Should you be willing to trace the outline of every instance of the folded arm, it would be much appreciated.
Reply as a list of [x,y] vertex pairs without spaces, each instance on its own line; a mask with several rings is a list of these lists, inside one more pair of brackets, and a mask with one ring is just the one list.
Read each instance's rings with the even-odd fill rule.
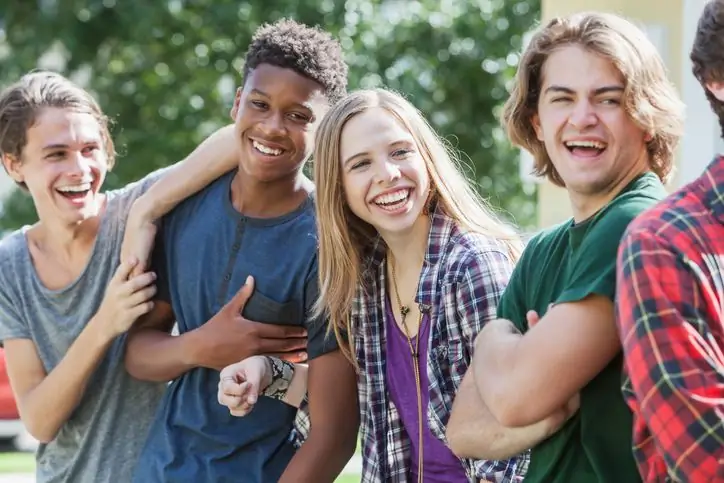
[[[473,368],[477,386],[485,389],[480,394],[487,406],[498,421],[504,425],[514,427],[531,425],[544,419],[565,405],[614,358],[621,348],[614,319],[614,307],[610,299],[601,295],[590,295],[580,301],[557,304],[548,311],[535,326],[524,335],[520,334],[511,322],[501,319],[492,322],[486,326],[478,337]],[[535,394],[535,398],[530,399],[529,394]]]
[[479,394],[472,372],[465,376],[456,396],[451,415],[447,425],[446,435],[452,451],[460,458],[495,460],[508,459],[521,454],[549,437],[574,413],[575,407],[568,411],[558,411],[552,416],[530,426],[513,428],[504,426],[498,422],[486,406]]
[[618,322],[622,337],[626,368],[639,406],[639,416],[645,421],[656,448],[665,462],[670,475],[681,481],[724,481],[724,348],[721,310],[724,294],[709,282],[704,270],[717,276],[720,269],[714,260],[711,266],[703,269],[675,252],[666,242],[650,232],[626,236],[619,253]]

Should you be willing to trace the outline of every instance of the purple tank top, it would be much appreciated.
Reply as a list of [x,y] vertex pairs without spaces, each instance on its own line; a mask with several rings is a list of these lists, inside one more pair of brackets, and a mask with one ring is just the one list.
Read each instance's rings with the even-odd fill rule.
[[[404,332],[395,321],[390,301],[388,296],[386,316],[386,374],[389,396],[399,413],[404,427],[411,440],[411,458],[410,481],[416,482],[418,478],[419,430],[417,392],[412,356],[407,338]],[[443,442],[436,438],[431,431],[426,415],[429,404],[429,381],[426,369],[430,328],[429,314],[425,314],[417,337],[420,337],[419,352],[423,418],[423,480],[427,483],[459,483],[468,481],[466,474],[460,461]],[[414,348],[416,343],[416,336],[411,340]]]

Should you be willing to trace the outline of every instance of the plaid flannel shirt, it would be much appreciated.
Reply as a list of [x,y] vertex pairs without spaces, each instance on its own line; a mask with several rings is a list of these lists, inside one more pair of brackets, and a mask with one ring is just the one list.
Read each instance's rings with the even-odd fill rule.
[[699,482],[724,481],[724,309],[724,157],[715,160],[701,177],[634,221],[626,232],[619,250],[617,318],[622,339],[627,373],[623,387],[624,395],[634,414],[633,450],[645,482]]
[[[484,236],[462,233],[451,219],[438,209],[433,212],[427,250],[416,297],[422,311],[430,313],[431,327],[429,352],[426,368],[428,374],[430,403],[426,412],[429,426],[434,436],[447,444],[445,433],[454,398],[470,362],[475,337],[485,323],[495,318],[497,304],[514,267],[503,244]],[[407,481],[411,464],[410,452],[411,444],[396,408],[389,398],[386,385],[385,328],[384,322],[386,291],[384,263],[385,251],[383,244],[378,240],[363,273],[365,287],[360,287],[352,306],[353,347],[360,369],[358,382],[363,452],[362,483],[390,483]],[[483,478],[493,482],[510,482],[518,480],[526,466],[527,456],[501,461],[461,461],[470,481]]]

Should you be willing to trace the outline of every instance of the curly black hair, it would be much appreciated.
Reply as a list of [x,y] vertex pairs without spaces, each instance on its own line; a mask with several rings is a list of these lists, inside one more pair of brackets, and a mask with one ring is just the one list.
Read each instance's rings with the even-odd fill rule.
[[271,24],[265,24],[258,28],[253,37],[245,57],[243,76],[246,80],[248,73],[261,64],[269,64],[279,67],[292,69],[296,72],[321,84],[328,99],[332,104],[346,94],[348,67],[344,60],[340,43],[328,33],[316,27],[311,27],[286,18]]
[[724,82],[724,26],[724,0],[712,0],[705,6],[699,19],[695,38],[690,55],[693,73],[704,89],[707,98],[714,113],[718,118],[722,137],[724,137],[724,103],[711,93],[707,87],[707,83],[715,83]]

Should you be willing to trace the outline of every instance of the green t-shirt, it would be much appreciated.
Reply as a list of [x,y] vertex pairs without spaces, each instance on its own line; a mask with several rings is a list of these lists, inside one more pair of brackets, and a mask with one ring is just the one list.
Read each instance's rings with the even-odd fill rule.
[[[499,317],[511,320],[522,333],[528,330],[525,313],[533,308],[542,318],[551,303],[575,302],[595,293],[614,300],[615,292],[617,248],[627,225],[640,213],[655,204],[668,194],[654,173],[647,173],[632,181],[615,199],[586,221],[574,225],[572,220],[539,233],[528,244],[497,307]],[[525,483],[624,483],[641,481],[632,453],[632,415],[621,394],[622,370],[622,356],[618,355],[609,365],[581,390],[581,408],[555,435],[532,449],[530,465],[525,479]]]

